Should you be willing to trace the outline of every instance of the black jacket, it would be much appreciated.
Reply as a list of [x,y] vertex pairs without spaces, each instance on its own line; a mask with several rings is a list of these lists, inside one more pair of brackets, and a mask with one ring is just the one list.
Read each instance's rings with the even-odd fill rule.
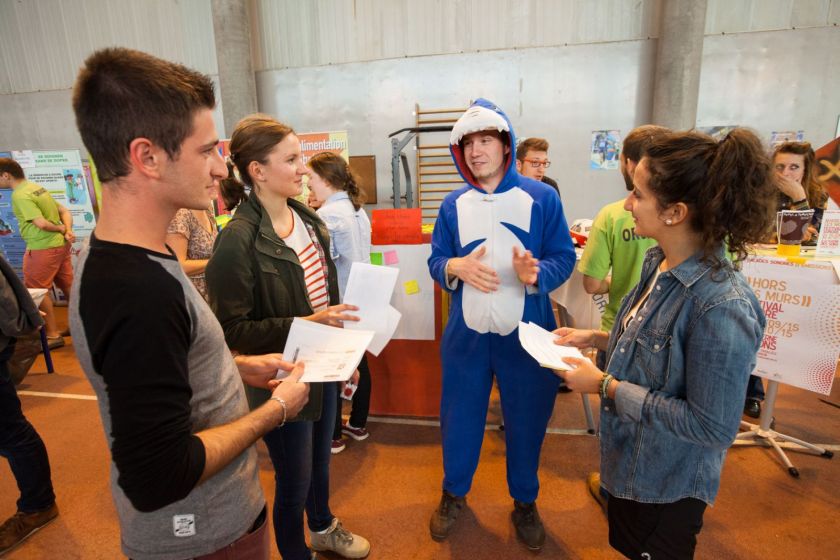
[[[270,218],[258,198],[253,195],[239,206],[233,218],[217,237],[213,254],[206,268],[209,303],[223,328],[227,344],[231,349],[243,354],[261,354],[283,351],[293,318],[314,314],[304,280],[303,269],[294,250],[287,246],[275,233]],[[297,213],[320,244],[323,258],[327,264],[326,278],[331,306],[339,303],[339,293],[335,266],[329,256],[329,233],[323,222],[309,208],[290,198],[288,204]],[[309,401],[295,420],[318,420],[321,414],[323,389],[322,384],[313,382],[310,386]],[[264,403],[270,396],[269,391],[245,385],[246,394],[252,409]]]

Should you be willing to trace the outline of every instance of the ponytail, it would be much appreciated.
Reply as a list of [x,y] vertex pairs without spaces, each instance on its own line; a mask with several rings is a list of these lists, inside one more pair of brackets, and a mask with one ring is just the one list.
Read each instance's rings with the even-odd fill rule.
[[347,192],[356,212],[361,208],[365,201],[365,195],[358,186],[357,180],[348,163],[340,156],[331,152],[322,152],[313,156],[308,163],[313,172],[326,181],[329,185],[338,190]]
[[229,210],[233,210],[241,203],[248,199],[245,186],[236,176],[232,162],[229,159],[226,163],[228,170],[228,177],[220,182],[220,191],[225,207]]
[[682,201],[691,209],[690,227],[701,235],[703,248],[703,260],[718,269],[724,265],[716,256],[720,246],[725,243],[738,262],[746,257],[746,245],[765,240],[773,223],[777,189],[774,183],[769,160],[757,136],[748,129],[733,129],[718,145],[711,137],[694,132],[683,132],[667,134],[653,142],[646,152],[651,177],[650,186],[660,206],[667,207]]

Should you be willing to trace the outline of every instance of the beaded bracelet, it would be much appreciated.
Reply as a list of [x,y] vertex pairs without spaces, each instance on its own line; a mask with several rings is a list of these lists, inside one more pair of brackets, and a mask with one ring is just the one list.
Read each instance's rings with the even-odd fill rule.
[[283,427],[286,421],[287,417],[287,405],[284,399],[277,397],[272,396],[268,400],[273,400],[279,402],[282,407],[283,413],[283,417],[281,423],[276,427]]
[[599,393],[602,399],[606,400],[608,398],[607,393],[608,388],[610,383],[614,378],[612,375],[607,373],[603,376],[600,384]]

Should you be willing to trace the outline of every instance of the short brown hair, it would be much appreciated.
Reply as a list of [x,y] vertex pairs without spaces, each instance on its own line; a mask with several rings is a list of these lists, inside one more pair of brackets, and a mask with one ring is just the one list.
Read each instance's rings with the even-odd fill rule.
[[253,181],[248,170],[249,164],[253,161],[265,164],[271,151],[290,134],[294,134],[294,130],[290,127],[265,114],[253,114],[242,119],[237,124],[231,136],[229,147],[231,161],[238,171],[241,181],[236,178],[229,166],[229,177],[220,182],[220,188],[223,199],[227,208],[233,209],[246,198],[245,185],[254,186]]
[[549,148],[549,144],[546,139],[533,137],[532,138],[528,138],[519,143],[516,150],[516,159],[520,161],[524,161],[528,151],[543,151],[547,152]]
[[97,51],[88,57],[78,75],[73,92],[73,104],[77,125],[83,141],[96,165],[100,180],[106,182],[128,175],[130,171],[128,152],[131,142],[137,138],[146,138],[165,150],[171,159],[177,159],[183,141],[192,132],[195,113],[200,109],[216,107],[213,83],[209,77],[178,64],[167,61],[139,51],[123,48],[108,48]]
[[1,157],[0,160],[0,174],[4,173],[8,173],[15,179],[24,179],[25,177],[24,173],[21,167],[18,162],[10,158]]
[[656,139],[670,132],[670,129],[661,126],[648,124],[633,128],[624,139],[622,143],[622,153],[626,159],[638,163],[644,155],[649,145]]
[[357,184],[356,177],[352,172],[348,163],[340,156],[331,152],[322,152],[315,155],[309,160],[308,165],[316,174],[326,181],[329,185],[338,190],[347,192],[355,210],[359,210],[364,203],[365,199],[365,195],[360,189]]
[[709,136],[695,132],[675,132],[658,136],[648,147],[644,156],[650,173],[649,186],[660,207],[665,208],[681,201],[692,210],[690,221],[691,228],[700,234],[703,244],[703,259],[719,269],[724,263],[717,258],[717,251],[725,242],[739,261],[746,257],[746,245],[764,241],[774,220],[776,201],[776,190],[769,159],[758,137],[747,129],[735,128],[719,143]]

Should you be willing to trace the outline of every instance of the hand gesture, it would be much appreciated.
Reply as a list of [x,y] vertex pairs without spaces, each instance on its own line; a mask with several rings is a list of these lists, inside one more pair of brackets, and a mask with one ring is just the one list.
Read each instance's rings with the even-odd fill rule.
[[563,327],[555,330],[551,333],[559,337],[553,341],[558,345],[570,346],[582,349],[591,348],[594,344],[594,331],[590,329],[578,329]]
[[283,355],[279,353],[259,355],[239,355],[234,358],[241,377],[246,384],[259,388],[274,388],[268,383],[275,378],[278,369],[288,372],[294,368],[294,364],[283,359]]
[[74,232],[71,230],[67,230],[64,234],[64,236],[65,240],[72,244],[76,241],[76,237]]
[[310,321],[332,326],[339,327],[343,326],[344,321],[357,321],[361,320],[358,316],[345,313],[345,311],[356,311],[360,308],[356,306],[348,304],[341,304],[330,306],[325,310],[317,312],[312,315],[302,318]]
[[486,251],[486,247],[482,245],[467,256],[458,258],[453,258],[448,261],[447,268],[447,273],[457,277],[467,284],[485,293],[489,293],[497,290],[500,282],[496,271],[480,262],[481,257],[485,255]]
[[538,260],[534,258],[531,252],[527,250],[521,253],[518,247],[513,247],[513,266],[518,278],[524,285],[529,286],[534,285],[537,281],[539,271]]
[[569,370],[555,370],[555,373],[564,380],[567,386],[574,391],[582,393],[598,393],[600,389],[600,384],[605,374],[595,366],[589,359],[584,359],[571,357],[567,357],[562,360],[575,369]]
[[273,380],[268,384],[273,388],[272,397],[282,398],[286,404],[286,420],[290,420],[297,416],[301,410],[308,401],[309,387],[307,383],[300,382],[300,379],[304,372],[304,363],[298,362],[291,371],[290,375],[281,381]]
[[787,196],[793,201],[799,201],[807,198],[804,187],[798,182],[782,175],[777,175],[777,186],[781,192]]

